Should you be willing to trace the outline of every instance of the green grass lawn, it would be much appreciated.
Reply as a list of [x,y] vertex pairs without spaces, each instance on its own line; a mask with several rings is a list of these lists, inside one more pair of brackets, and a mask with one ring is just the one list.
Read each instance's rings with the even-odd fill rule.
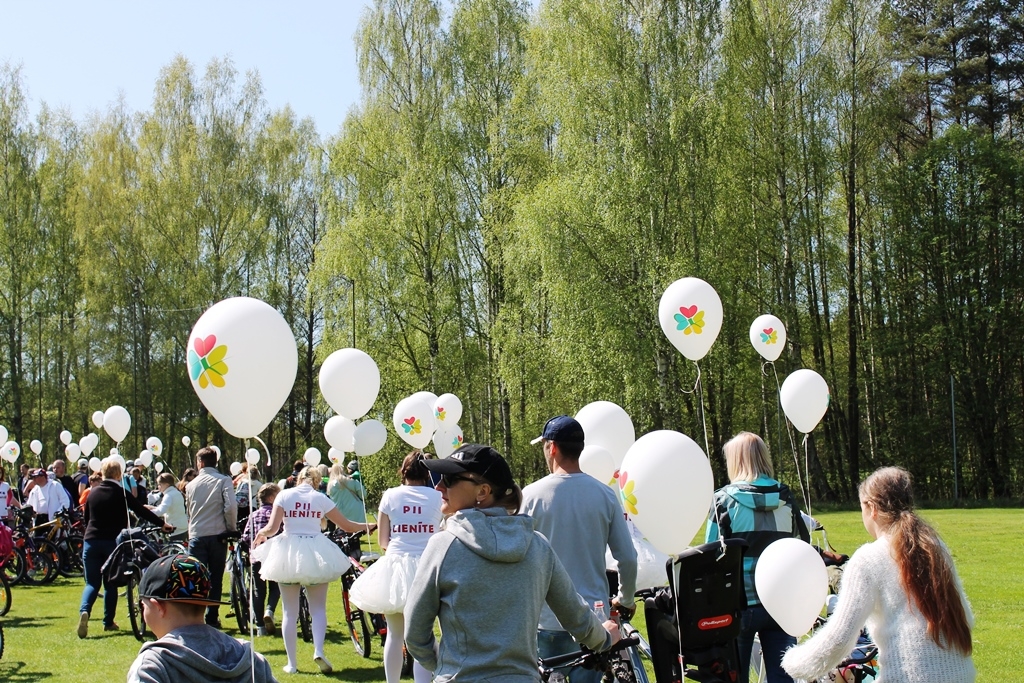
[[[975,509],[971,510],[927,510],[922,515],[934,524],[952,551],[975,613],[975,658],[980,682],[1021,680],[1024,648],[1019,645],[1024,623],[1024,571],[1016,557],[1024,521],[1024,509]],[[139,647],[130,630],[123,597],[119,603],[117,622],[123,627],[119,633],[103,633],[101,623],[102,601],[95,606],[90,637],[80,641],[75,634],[82,580],[58,579],[53,585],[40,587],[15,586],[12,610],[1,619],[5,632],[5,651],[0,662],[0,681],[14,683],[37,681],[103,683],[123,681]],[[379,639],[375,639],[370,659],[358,658],[348,640],[340,598],[340,583],[334,583],[329,597],[327,654],[337,671],[329,677],[341,681],[384,681]],[[859,511],[816,514],[827,530],[830,543],[839,551],[850,553],[869,539],[860,522]],[[256,638],[256,649],[269,658],[276,675],[284,682],[322,676],[312,662],[312,645],[299,641],[299,674],[291,676],[279,672],[286,660],[280,636]],[[236,634],[227,619],[223,619],[229,633]],[[634,622],[644,631],[641,615]]]

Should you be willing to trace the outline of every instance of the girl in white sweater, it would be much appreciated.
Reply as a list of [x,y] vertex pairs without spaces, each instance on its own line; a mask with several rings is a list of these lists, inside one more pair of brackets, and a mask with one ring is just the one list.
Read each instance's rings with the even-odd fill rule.
[[844,571],[837,607],[825,626],[808,641],[787,651],[781,665],[796,679],[814,679],[827,673],[847,657],[855,645],[860,629],[866,624],[878,648],[879,675],[875,683],[909,683],[939,681],[950,683],[969,683],[975,680],[975,670],[971,657],[973,616],[948,551],[934,530],[914,512],[910,473],[900,467],[880,468],[859,486],[863,524],[875,541],[860,548],[849,561]]

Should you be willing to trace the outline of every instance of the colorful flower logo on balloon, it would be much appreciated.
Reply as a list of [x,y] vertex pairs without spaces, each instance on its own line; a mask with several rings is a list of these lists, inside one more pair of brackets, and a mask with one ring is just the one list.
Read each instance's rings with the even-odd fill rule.
[[446,416],[444,406],[438,406],[435,410],[435,417],[440,421],[444,421]]
[[683,331],[684,335],[695,334],[701,334],[705,325],[703,310],[699,310],[697,305],[692,305],[688,307],[680,307],[678,313],[673,316],[677,324],[677,330]]
[[464,440],[463,435],[459,434],[454,437],[452,441],[452,446],[455,450],[462,446]]
[[215,387],[225,387],[224,377],[228,371],[228,367],[224,360],[228,350],[226,345],[216,346],[216,335],[209,335],[205,339],[196,337],[193,342],[193,349],[188,350],[188,358],[191,379],[198,382],[200,388],[205,389],[211,384]]
[[772,328],[766,328],[761,331],[760,335],[762,343],[768,345],[777,343],[778,337],[777,331]]
[[420,420],[414,416],[403,419],[402,427],[406,434],[412,435],[419,434],[422,430],[422,426]]
[[636,506],[637,500],[633,492],[635,486],[635,482],[628,479],[628,475],[625,471],[619,472],[618,480],[620,491],[620,496],[624,506],[629,513],[635,515],[639,513]]

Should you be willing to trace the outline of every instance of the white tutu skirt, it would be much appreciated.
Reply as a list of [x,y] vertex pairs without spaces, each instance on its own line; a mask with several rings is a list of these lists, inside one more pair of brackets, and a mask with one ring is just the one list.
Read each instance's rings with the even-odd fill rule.
[[419,561],[419,555],[399,553],[386,553],[383,557],[365,570],[354,582],[349,593],[350,601],[363,610],[371,613],[390,614],[403,612]]
[[268,540],[250,552],[251,562],[261,562],[260,575],[263,579],[288,584],[316,585],[336,581],[351,565],[350,561],[336,544],[322,534],[309,536],[291,535],[285,533]]

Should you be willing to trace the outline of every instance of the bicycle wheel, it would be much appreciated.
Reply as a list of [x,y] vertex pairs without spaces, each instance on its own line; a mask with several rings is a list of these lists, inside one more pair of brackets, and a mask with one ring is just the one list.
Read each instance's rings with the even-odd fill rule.
[[24,577],[26,565],[24,556],[20,548],[13,548],[10,554],[3,563],[0,570],[11,586],[21,583]]
[[52,583],[60,573],[60,567],[63,560],[63,555],[56,545],[50,541],[42,538],[36,538],[34,541],[37,551],[49,557],[51,561],[52,571],[45,576],[42,583],[47,584]]
[[367,621],[367,615],[361,610],[350,610],[346,616],[346,621],[350,637],[356,652],[364,658],[369,658],[371,651],[371,633]]
[[12,601],[12,591],[9,583],[5,576],[0,572],[0,616],[6,615],[10,609]]
[[133,633],[140,642],[144,642],[146,634],[146,625],[137,600],[137,592],[138,578],[134,575],[129,578],[126,588],[126,597],[128,604],[128,613]]
[[2,660],[4,652],[4,634],[2,624],[0,624],[0,660]]
[[61,554],[61,562],[59,566],[59,572],[61,576],[68,578],[76,578],[84,576],[84,564],[82,558],[83,539],[75,535],[62,540],[57,547]]
[[23,579],[24,583],[28,585],[40,585],[52,582],[56,575],[57,569],[53,561],[52,556],[35,549],[27,549],[24,554],[25,564],[25,571]]
[[312,641],[312,633],[311,616],[309,611],[309,607],[305,589],[303,588],[300,593],[299,616],[299,623],[302,640],[308,643]]
[[246,582],[244,577],[239,574],[237,565],[231,573],[232,580],[231,585],[231,602],[239,631],[243,634],[248,634],[250,621],[247,617],[249,616],[249,603],[248,592]]

